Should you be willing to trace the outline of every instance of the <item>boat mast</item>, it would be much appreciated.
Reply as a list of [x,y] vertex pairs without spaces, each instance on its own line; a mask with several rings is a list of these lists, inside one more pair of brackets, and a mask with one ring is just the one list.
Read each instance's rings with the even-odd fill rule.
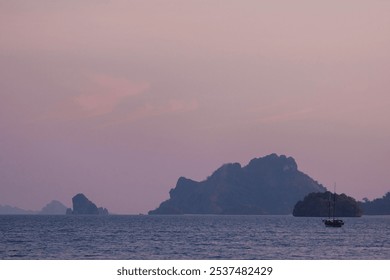
[[336,203],[336,183],[334,183],[334,188],[333,201],[334,199],[333,204],[333,220],[335,220]]

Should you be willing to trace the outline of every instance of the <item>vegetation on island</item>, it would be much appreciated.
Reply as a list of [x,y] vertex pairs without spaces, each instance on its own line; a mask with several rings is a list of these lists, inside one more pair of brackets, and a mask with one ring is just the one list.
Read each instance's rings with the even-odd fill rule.
[[293,210],[293,216],[316,217],[324,217],[333,216],[333,212],[336,217],[360,217],[362,214],[362,210],[358,202],[353,198],[344,194],[334,194],[328,191],[324,192],[309,193],[302,201],[298,201],[295,206]]
[[382,198],[378,198],[371,201],[367,199],[364,199],[364,202],[359,203],[364,215],[390,215],[390,192],[387,192]]

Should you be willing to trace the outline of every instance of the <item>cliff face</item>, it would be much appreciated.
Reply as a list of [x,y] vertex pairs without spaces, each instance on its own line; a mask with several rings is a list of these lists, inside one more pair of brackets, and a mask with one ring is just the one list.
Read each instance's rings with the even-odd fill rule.
[[108,214],[108,210],[106,208],[98,207],[83,194],[80,193],[73,197],[72,199],[73,207],[73,211],[72,209],[68,209],[66,210],[66,214],[81,215],[106,215]]
[[295,206],[293,212],[293,216],[316,217],[324,217],[333,216],[334,206],[335,208],[335,216],[340,217],[359,217],[362,215],[362,211],[358,203],[355,199],[344,194],[336,195],[335,199],[336,203],[334,205],[334,194],[328,192],[323,193],[311,193],[304,198],[303,201],[299,201]]
[[206,181],[198,182],[183,177],[179,178],[175,188],[170,191],[170,199],[164,202],[156,209],[148,213],[151,214],[290,214],[296,202],[301,199],[310,192],[323,192],[327,190],[305,174],[299,171],[294,158],[272,154],[268,156],[251,160],[247,166],[243,167],[238,163],[226,164],[216,170]]

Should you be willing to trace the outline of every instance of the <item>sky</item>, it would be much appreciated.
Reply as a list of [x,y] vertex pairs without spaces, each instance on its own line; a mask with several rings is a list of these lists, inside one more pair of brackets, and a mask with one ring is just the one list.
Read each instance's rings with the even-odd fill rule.
[[181,176],[202,181],[224,163],[239,162],[244,166],[252,159],[274,153],[292,156],[296,161],[299,169],[331,190],[335,181],[338,193],[345,193],[357,199],[382,197],[390,188],[390,0],[262,0],[139,0],[0,0],[0,205],[11,205],[26,209],[38,210],[55,198],[70,208],[72,196],[83,192],[90,200],[114,213],[129,214],[147,213],[169,197],[169,191]]

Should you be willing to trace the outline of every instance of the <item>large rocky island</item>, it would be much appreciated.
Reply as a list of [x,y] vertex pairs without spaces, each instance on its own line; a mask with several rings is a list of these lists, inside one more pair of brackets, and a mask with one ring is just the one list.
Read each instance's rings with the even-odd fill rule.
[[107,209],[106,208],[98,207],[83,194],[79,193],[72,198],[73,208],[73,210],[69,208],[66,212],[67,215],[108,215],[109,213]]
[[243,167],[238,163],[232,163],[223,165],[204,181],[198,182],[183,177],[179,178],[175,188],[170,191],[170,198],[166,201],[162,202],[158,208],[149,212],[149,214],[291,214],[295,204],[309,193],[316,192],[325,192],[327,189],[299,170],[297,164],[293,158],[280,155],[272,154],[264,157],[251,160],[249,164]]

